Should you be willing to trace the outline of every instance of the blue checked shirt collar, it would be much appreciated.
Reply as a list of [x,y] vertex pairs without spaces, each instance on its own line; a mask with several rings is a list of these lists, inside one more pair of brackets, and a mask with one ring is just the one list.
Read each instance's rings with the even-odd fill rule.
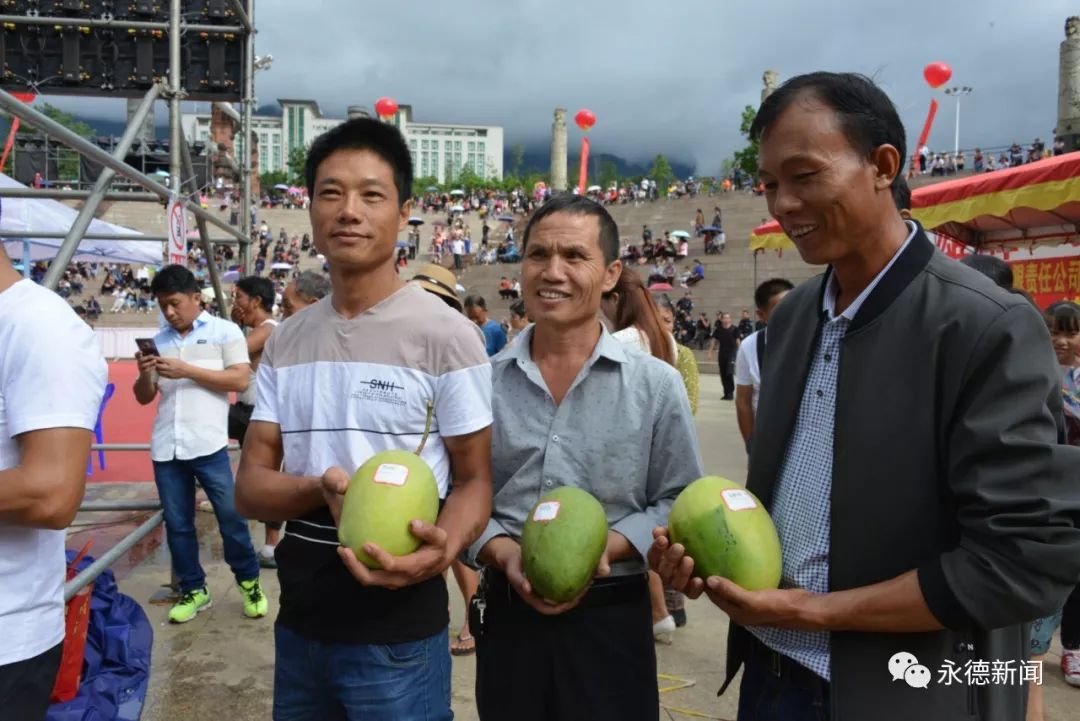
[[827,320],[834,321],[839,317],[844,318],[850,322],[854,320],[860,308],[880,282],[908,247],[917,233],[918,227],[913,221],[905,221],[909,229],[909,234],[904,242],[884,268],[856,298],[838,317],[835,313],[836,300],[839,290],[835,273],[830,268],[823,297],[823,307]]

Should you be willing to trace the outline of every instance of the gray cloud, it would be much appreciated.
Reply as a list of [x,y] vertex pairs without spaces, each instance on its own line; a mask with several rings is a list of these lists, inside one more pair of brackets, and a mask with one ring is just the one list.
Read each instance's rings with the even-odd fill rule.
[[[328,113],[341,116],[348,104],[372,105],[381,94],[412,105],[420,121],[493,123],[506,127],[506,142],[543,143],[549,135],[553,107],[591,108],[599,118],[591,137],[593,150],[640,160],[659,152],[696,162],[699,173],[715,173],[723,160],[742,144],[737,130],[742,106],[759,102],[762,71],[772,67],[783,77],[814,70],[851,70],[874,76],[894,99],[913,144],[933,94],[921,77],[924,64],[941,59],[954,67],[953,82],[977,89],[962,105],[961,146],[995,146],[1051,136],[1056,114],[1058,52],[1065,17],[1077,9],[1066,0],[1019,3],[1014,0],[875,2],[871,0],[760,0],[752,2],[626,0],[622,2],[458,0],[452,3],[263,0],[257,6],[258,53],[273,53],[274,66],[256,77],[260,105],[283,97],[311,97]],[[955,103],[939,93],[941,105],[930,146],[952,148]],[[59,102],[69,108],[88,101]]]

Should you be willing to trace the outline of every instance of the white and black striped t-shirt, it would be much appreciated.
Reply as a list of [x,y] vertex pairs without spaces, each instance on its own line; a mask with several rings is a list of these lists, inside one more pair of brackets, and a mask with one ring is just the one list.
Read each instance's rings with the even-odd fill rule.
[[[415,284],[409,284],[352,320],[339,316],[329,296],[285,321],[268,339],[257,373],[257,403],[251,419],[280,425],[284,451],[284,472],[313,477],[336,465],[352,473],[375,453],[393,449],[415,450],[421,438],[429,399],[435,405],[432,429],[422,457],[432,469],[444,498],[450,486],[450,458],[442,438],[470,434],[491,425],[491,370],[478,327]],[[423,639],[443,629],[448,624],[446,586],[440,577],[397,591],[362,586],[348,573],[337,554],[337,531],[327,508],[289,521],[276,553],[282,592],[280,623],[315,640],[351,643],[394,643]]]

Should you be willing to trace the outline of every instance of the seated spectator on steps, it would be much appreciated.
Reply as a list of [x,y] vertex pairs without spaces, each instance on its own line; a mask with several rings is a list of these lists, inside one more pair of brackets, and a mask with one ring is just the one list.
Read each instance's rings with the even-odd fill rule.
[[700,260],[695,260],[693,268],[690,273],[690,275],[685,281],[685,285],[692,286],[704,279],[704,268]]

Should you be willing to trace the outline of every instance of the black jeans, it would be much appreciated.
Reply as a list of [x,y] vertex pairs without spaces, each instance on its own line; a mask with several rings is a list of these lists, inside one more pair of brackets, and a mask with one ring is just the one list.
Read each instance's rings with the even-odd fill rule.
[[734,374],[734,359],[728,356],[721,355],[719,359],[719,370],[722,382],[724,393],[724,398],[728,398],[732,397],[735,389]]
[[1063,609],[1061,625],[1061,642],[1063,647],[1070,650],[1080,650],[1080,586],[1076,586],[1067,600]]
[[[250,419],[254,409],[254,405],[251,405],[238,401],[230,405],[228,419],[228,437],[236,439],[242,447],[250,423]],[[280,531],[283,525],[283,521],[262,521],[267,528]]]
[[40,721],[44,719],[49,705],[49,699],[55,683],[61,660],[63,644],[62,643],[35,657],[0,667],[0,717],[10,721]]
[[830,717],[830,688],[827,682],[796,662],[771,651],[755,638],[752,642],[752,649],[745,663],[740,689],[737,721],[827,721]]
[[544,616],[532,609],[506,584],[505,578],[487,572],[484,620],[470,618],[470,629],[477,638],[476,701],[481,721],[657,721],[659,714],[656,663],[647,580],[644,575],[597,580],[579,606],[559,616]]

